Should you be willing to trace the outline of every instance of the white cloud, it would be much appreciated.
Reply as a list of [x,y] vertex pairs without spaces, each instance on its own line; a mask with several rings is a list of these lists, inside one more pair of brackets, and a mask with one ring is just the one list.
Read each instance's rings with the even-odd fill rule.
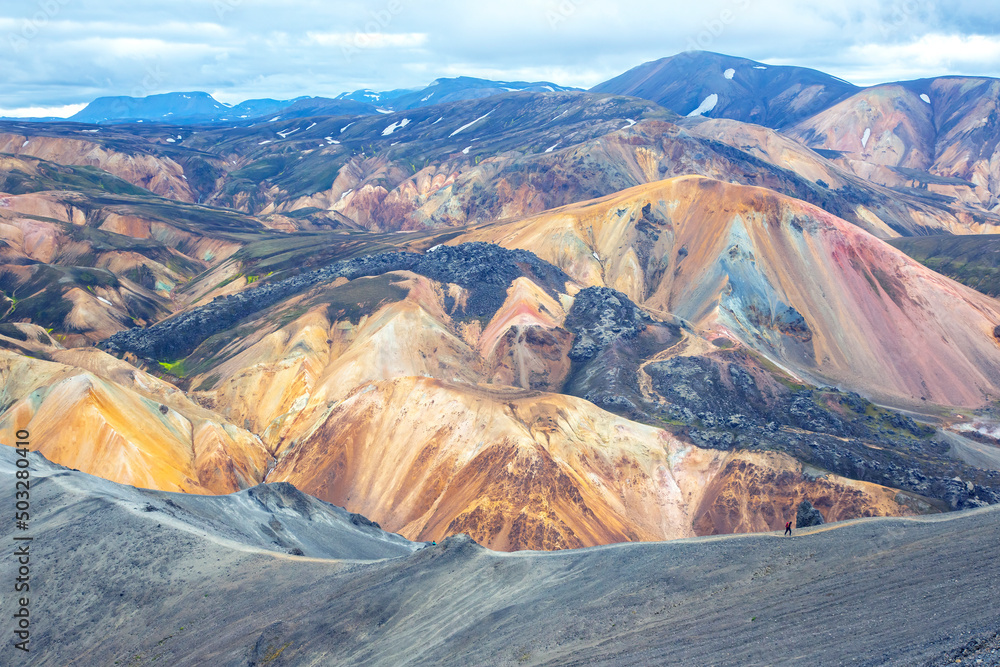
[[[801,0],[707,0],[686,4],[636,0],[626,6],[614,0],[510,0],[473,4],[450,0],[435,2],[432,9],[405,0],[287,0],[278,6],[261,0],[165,0],[156,4],[103,0],[99,3],[58,2],[58,11],[36,25],[30,24],[40,5],[35,1],[5,4],[0,17],[0,105],[12,108],[86,102],[97,96],[207,89],[230,103],[253,97],[331,96],[360,88],[382,89],[419,87],[438,77],[465,75],[504,80],[541,80],[587,88],[639,64],[696,47],[773,63],[811,67],[863,84],[942,74],[1000,75],[1000,14],[979,0],[846,0],[825,4]],[[11,49],[8,40],[20,36],[28,24],[30,36]]]
[[328,33],[307,33],[308,42],[312,44],[334,47],[351,47],[359,49],[372,48],[411,48],[420,47],[427,43],[429,36],[425,33],[389,33],[356,31],[358,32]]
[[892,44],[866,43],[851,46],[838,56],[839,62],[832,62],[825,68],[829,73],[835,74],[860,85],[872,85],[890,81],[959,74],[968,75],[996,76],[1000,65],[1000,36],[985,35],[926,34],[909,42]]
[[983,35],[927,34],[912,42],[901,44],[883,44],[871,43],[853,46],[847,50],[846,56],[860,62],[904,64],[914,67],[948,70],[956,66],[978,66],[994,64],[1000,59],[1000,36]]
[[67,42],[66,47],[117,58],[186,58],[215,55],[225,50],[220,47],[203,43],[168,41],[157,38],[119,37],[98,37],[94,36]]
[[76,113],[84,108],[86,104],[81,103],[79,104],[74,104],[50,107],[22,107],[11,109],[6,109],[0,108],[0,116],[5,117],[53,117],[66,118]]

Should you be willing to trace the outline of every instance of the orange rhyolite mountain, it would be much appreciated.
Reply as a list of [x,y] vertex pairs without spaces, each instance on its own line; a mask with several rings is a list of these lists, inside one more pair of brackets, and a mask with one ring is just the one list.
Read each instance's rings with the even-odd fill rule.
[[923,401],[960,406],[979,406],[1000,392],[1000,346],[992,331],[1000,322],[1000,303],[935,273],[858,228],[818,208],[764,189],[734,185],[699,177],[682,177],[630,189],[606,198],[550,211],[524,220],[490,226],[462,236],[451,242],[481,240],[533,251],[584,285],[606,285],[621,291],[653,313],[673,313],[704,331],[719,327],[805,378],[851,387],[890,402],[918,405]]

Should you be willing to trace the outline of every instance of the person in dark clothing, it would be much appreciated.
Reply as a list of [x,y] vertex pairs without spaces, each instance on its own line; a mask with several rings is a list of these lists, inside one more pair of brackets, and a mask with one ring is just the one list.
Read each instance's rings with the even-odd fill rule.
[[785,527],[785,535],[791,535],[792,533],[792,521],[787,521]]

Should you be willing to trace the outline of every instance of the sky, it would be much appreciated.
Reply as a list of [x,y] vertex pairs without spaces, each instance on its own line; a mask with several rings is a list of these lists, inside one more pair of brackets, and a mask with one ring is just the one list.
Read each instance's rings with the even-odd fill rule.
[[206,91],[227,104],[264,96],[284,100],[305,95],[333,97],[346,90],[420,88],[437,78],[463,75],[504,80],[544,81],[587,88],[645,62],[696,48],[775,64],[813,67],[860,85],[948,74],[1000,76],[1000,13],[992,0],[840,0],[836,3],[795,0],[634,0],[626,3],[603,0],[484,0],[480,2],[393,0],[270,0],[21,0],[0,5],[0,116],[67,116],[101,95],[144,95],[175,91]]

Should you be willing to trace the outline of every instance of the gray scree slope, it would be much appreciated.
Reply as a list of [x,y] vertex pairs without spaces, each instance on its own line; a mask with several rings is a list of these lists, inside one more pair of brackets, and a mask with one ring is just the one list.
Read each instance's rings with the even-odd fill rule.
[[[999,665],[1000,508],[994,507],[915,520],[868,519],[798,530],[790,539],[774,533],[620,545],[550,553],[495,554],[458,535],[434,547],[411,543],[284,485],[268,485],[228,496],[211,498],[137,490],[56,466],[32,453],[32,665],[367,665],[480,664],[891,665],[952,664],[959,655],[965,664]],[[0,446],[0,498],[12,505],[14,451]],[[0,597],[3,618],[13,613],[13,594],[4,585]],[[12,544],[8,520],[3,541]]]

